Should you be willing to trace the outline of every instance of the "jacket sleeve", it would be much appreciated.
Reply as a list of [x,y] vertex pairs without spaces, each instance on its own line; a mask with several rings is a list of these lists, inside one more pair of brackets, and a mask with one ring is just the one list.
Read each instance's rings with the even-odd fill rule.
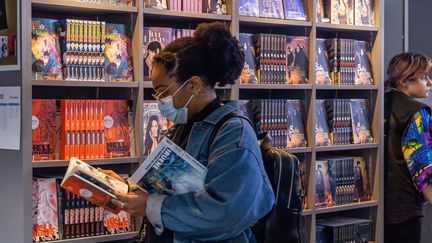
[[431,135],[432,127],[431,116],[428,109],[424,108],[415,114],[408,124],[404,135],[402,138],[402,151],[410,173],[414,183],[418,190],[422,192],[423,188],[432,183],[432,140]]
[[149,220],[153,225],[161,218],[163,226],[160,228],[167,228],[173,231],[178,239],[193,239],[203,241],[217,241],[232,238],[237,236],[252,224],[271,210],[274,202],[274,196],[263,167],[261,156],[254,132],[250,126],[245,124],[247,122],[235,117],[226,122],[220,129],[210,150],[208,169],[205,181],[205,189],[201,191],[169,196],[149,201],[154,209],[156,204],[160,205],[160,217],[155,213],[148,214]]

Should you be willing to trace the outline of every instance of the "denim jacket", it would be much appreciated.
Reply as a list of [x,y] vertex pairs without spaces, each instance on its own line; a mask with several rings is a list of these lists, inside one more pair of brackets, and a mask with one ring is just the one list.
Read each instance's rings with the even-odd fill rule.
[[165,227],[174,232],[174,242],[188,243],[203,242],[254,242],[249,226],[265,215],[272,209],[274,202],[274,195],[269,181],[265,173],[261,153],[254,131],[248,122],[241,118],[232,118],[225,122],[216,134],[213,143],[209,146],[209,138],[216,123],[227,114],[238,109],[238,102],[231,102],[219,108],[206,117],[203,121],[194,123],[189,138],[186,151],[209,169],[205,179],[205,187],[202,191],[166,196],[168,195],[153,194],[148,197],[146,212],[149,221],[154,227],[157,234],[161,234]]

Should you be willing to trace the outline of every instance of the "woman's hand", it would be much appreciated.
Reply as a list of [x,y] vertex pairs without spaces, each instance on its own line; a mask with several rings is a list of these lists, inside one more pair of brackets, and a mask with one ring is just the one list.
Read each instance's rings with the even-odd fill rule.
[[146,207],[148,195],[148,193],[141,190],[135,190],[135,191],[127,193],[128,194],[120,193],[115,193],[115,196],[118,198],[110,200],[117,206],[123,210],[133,215],[137,216],[141,216],[145,217],[146,215]]
[[111,170],[105,170],[100,168],[96,168],[100,171],[110,176],[123,182],[125,182],[125,179],[120,176],[115,172]]

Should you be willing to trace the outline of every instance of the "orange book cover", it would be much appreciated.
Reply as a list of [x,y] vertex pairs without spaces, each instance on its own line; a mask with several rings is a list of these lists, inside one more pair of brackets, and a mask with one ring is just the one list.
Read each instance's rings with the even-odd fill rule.
[[80,100],[74,100],[75,104],[75,120],[74,118],[75,126],[75,141],[74,156],[78,158],[82,158],[80,156],[81,153],[80,148],[81,139],[80,132],[80,109],[81,103],[80,105]]
[[60,141],[60,159],[69,159],[70,157],[70,100],[66,99],[60,101],[61,122]]
[[86,157],[85,148],[86,150],[86,130],[85,132],[86,124],[85,107],[86,101],[84,100],[80,100],[80,139],[80,158],[85,159]]
[[91,100],[91,108],[90,112],[91,122],[91,132],[90,130],[91,136],[91,152],[90,157],[93,158],[98,158],[96,150],[97,143],[96,130],[96,100]]
[[105,157],[109,158],[118,157],[126,157],[130,156],[130,140],[129,135],[128,112],[128,106],[126,100],[107,100],[103,103],[105,103],[104,121],[105,151]]
[[114,192],[128,193],[128,185],[122,181],[110,176],[74,157],[70,159],[69,167],[61,184],[61,187],[99,206],[103,207],[116,214],[122,211],[111,202],[111,199],[116,198]]
[[105,115],[106,107],[105,101],[101,100],[100,103],[100,107],[98,115],[98,127],[99,141],[100,141],[98,149],[100,158],[104,158],[105,156],[105,146],[106,142],[105,137],[104,123],[104,119]]
[[32,99],[32,151],[33,161],[38,160],[52,160],[56,159],[56,100],[50,99]]
[[75,124],[76,126],[75,118],[76,108],[76,104],[75,100],[70,99],[70,121],[69,119],[70,126],[70,142],[69,157],[76,156],[76,151],[75,147],[76,143],[76,135],[75,130],[76,132]]
[[85,152],[85,157],[86,159],[90,159],[92,158],[91,155],[92,151],[91,148],[92,144],[91,137],[91,114],[92,108],[91,110],[92,100],[85,100],[85,135],[86,139]]

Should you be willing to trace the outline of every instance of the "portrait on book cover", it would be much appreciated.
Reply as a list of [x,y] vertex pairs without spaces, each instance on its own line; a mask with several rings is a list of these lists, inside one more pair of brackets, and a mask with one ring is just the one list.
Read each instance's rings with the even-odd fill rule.
[[306,19],[304,11],[303,2],[302,0],[284,0],[283,3],[284,3],[285,13],[285,19],[304,20]]
[[331,22],[337,24],[347,24],[351,25],[354,23],[353,20],[353,14],[354,16],[353,9],[353,0],[330,0],[332,1],[331,12],[332,10],[331,18],[332,16]]
[[106,111],[104,119],[104,137],[106,152],[105,156],[109,158],[114,157],[126,157],[130,155],[130,142],[129,133],[128,110],[127,101],[123,100],[105,100],[105,111]]
[[330,85],[331,83],[329,72],[328,55],[324,39],[317,39],[316,42],[316,59],[315,68],[316,84],[321,85]]
[[252,36],[253,35],[249,34],[240,33],[239,38],[239,44],[240,44],[245,55],[245,63],[242,70],[240,77],[240,83],[257,83],[255,63],[255,52],[254,48],[252,44]]
[[36,179],[35,183],[37,184],[36,198],[37,202],[37,209],[34,213],[35,220],[33,221],[34,225],[33,237],[35,241],[56,240],[60,239],[58,224],[57,186],[55,178],[49,178],[45,179]]
[[130,40],[123,34],[118,34],[122,36],[115,39],[106,39],[106,47],[105,70],[108,81],[131,82],[133,77],[133,72],[132,61],[129,57],[128,50],[128,46]]
[[59,44],[59,37],[57,34],[48,32],[43,24],[39,20],[34,20],[33,23],[32,46],[31,48],[32,54],[32,65],[33,77],[36,79],[49,79],[58,80],[62,78],[62,66],[60,58]]
[[357,202],[365,201],[370,199],[370,193],[369,182],[367,173],[366,162],[364,158],[360,157],[355,157],[354,160],[354,182],[355,198],[359,201]]
[[325,207],[332,206],[333,201],[331,192],[330,179],[330,175],[328,165],[328,161],[321,161],[317,160],[316,162],[315,171],[315,179],[316,201],[316,206],[319,207]]
[[308,53],[309,39],[306,37],[287,37],[286,52],[286,67],[287,65],[286,73],[286,82],[289,84],[302,84],[307,82],[308,64]]
[[358,25],[373,25],[373,15],[372,11],[373,7],[372,4],[373,4],[372,0],[355,0],[355,24]]
[[45,160],[50,159],[52,160],[56,158],[56,149],[57,119],[56,121],[57,115],[56,110],[57,112],[56,100],[50,99],[33,99],[32,102],[32,150],[33,160]]
[[164,117],[162,115],[158,108],[157,102],[144,102],[143,121],[143,127],[144,135],[143,139],[144,149],[144,156],[148,156],[155,150],[161,139],[161,132],[167,129],[167,119]]
[[240,0],[239,5],[239,14],[243,16],[246,16],[259,17],[259,5],[258,0]]

